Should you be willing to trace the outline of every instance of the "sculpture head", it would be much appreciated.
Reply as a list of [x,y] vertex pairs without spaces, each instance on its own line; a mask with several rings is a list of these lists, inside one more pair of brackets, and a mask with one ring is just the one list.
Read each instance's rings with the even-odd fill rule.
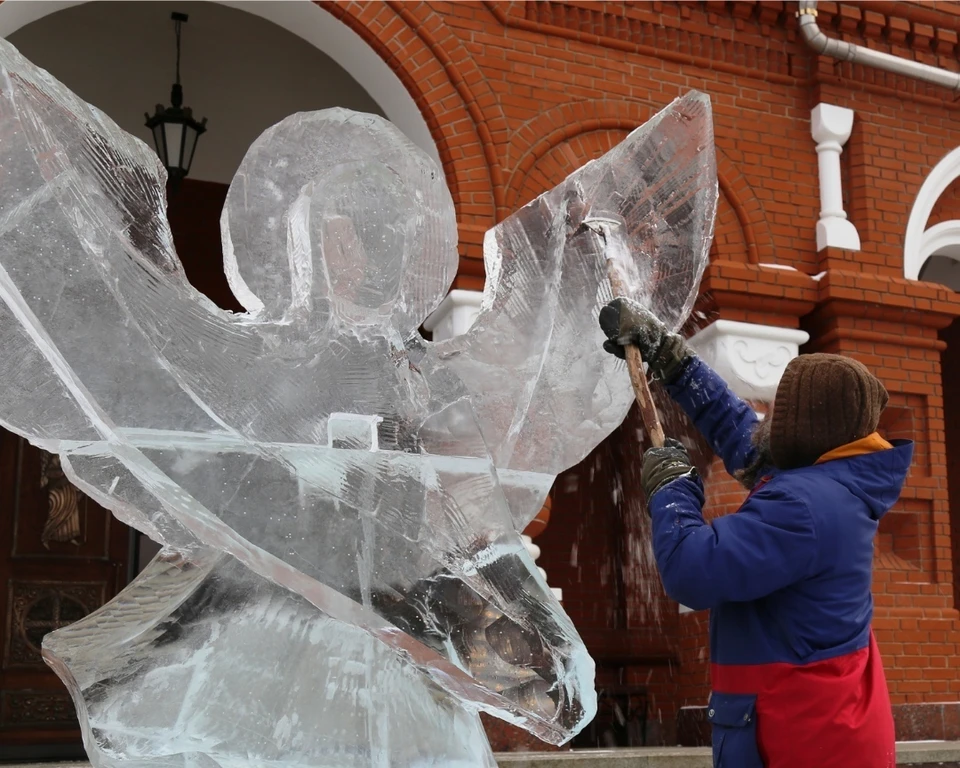
[[455,211],[442,174],[431,159],[384,118],[337,109],[293,115],[264,132],[250,148],[231,185],[222,217],[225,269],[232,289],[243,305],[260,319],[280,321],[326,308],[346,323],[364,325],[392,323],[405,339],[441,301],[455,273],[457,264]]

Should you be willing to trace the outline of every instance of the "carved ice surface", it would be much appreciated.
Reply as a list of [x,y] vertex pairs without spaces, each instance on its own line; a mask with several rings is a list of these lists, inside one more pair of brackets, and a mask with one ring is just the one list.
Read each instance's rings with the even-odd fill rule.
[[250,148],[231,186],[222,217],[225,270],[246,315],[221,311],[189,285],[175,252],[165,213],[165,173],[153,151],[0,42],[0,424],[58,455],[71,481],[117,516],[164,545],[164,550],[131,585],[106,606],[44,640],[45,656],[68,685],[78,709],[88,753],[95,766],[493,766],[477,712],[483,709],[556,744],[570,739],[594,716],[593,661],[524,548],[519,532],[540,508],[557,473],[581,460],[622,421],[634,398],[624,366],[602,351],[596,313],[610,297],[601,238],[580,226],[586,217],[615,217],[631,257],[628,272],[643,299],[677,328],[690,310],[707,258],[717,194],[709,100],[696,92],[678,100],[612,150],[489,231],[484,248],[488,279],[482,312],[469,334],[436,344],[423,341],[417,328],[444,296],[457,267],[455,210],[441,171],[386,120],[339,109],[294,115],[265,132]]

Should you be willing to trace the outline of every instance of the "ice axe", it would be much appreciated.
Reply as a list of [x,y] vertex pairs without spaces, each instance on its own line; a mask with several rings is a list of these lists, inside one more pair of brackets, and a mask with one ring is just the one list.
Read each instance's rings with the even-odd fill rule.
[[[611,287],[613,296],[617,298],[629,296],[618,262],[630,255],[620,230],[624,222],[618,217],[589,216],[582,221],[582,226],[592,231],[599,236],[604,243],[604,253],[608,277]],[[630,378],[641,413],[642,420],[654,447],[662,447],[664,443],[664,434],[643,367],[643,361],[640,350],[636,345],[625,345],[625,357]]]

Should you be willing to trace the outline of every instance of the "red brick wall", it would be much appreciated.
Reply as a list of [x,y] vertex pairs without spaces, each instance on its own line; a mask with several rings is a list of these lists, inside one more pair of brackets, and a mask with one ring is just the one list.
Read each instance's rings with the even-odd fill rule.
[[[460,287],[482,287],[482,233],[511,211],[609,147],[663,106],[693,87],[708,92],[713,103],[721,196],[711,265],[703,282],[704,302],[724,318],[803,328],[812,334],[808,349],[840,352],[860,358],[883,378],[893,396],[884,429],[917,440],[917,461],[900,502],[880,530],[876,568],[877,633],[887,660],[891,692],[897,702],[960,698],[960,672],[954,663],[960,632],[954,597],[945,433],[946,429],[939,330],[960,312],[958,297],[943,288],[903,280],[903,233],[917,192],[932,167],[960,142],[959,104],[947,90],[814,55],[798,37],[793,3],[773,2],[567,2],[320,3],[363,36],[393,68],[418,102],[434,134],[456,204],[461,231]],[[557,482],[551,524],[538,541],[551,583],[564,589],[566,607],[599,662],[599,678],[648,683],[665,724],[681,705],[702,703],[707,693],[706,631],[702,614],[678,616],[650,573],[639,579],[629,557],[643,545],[643,522],[628,469],[638,450],[629,424]],[[831,36],[957,71],[958,10],[945,4],[821,2],[818,23]],[[860,252],[815,251],[814,225],[819,211],[817,160],[810,132],[810,109],[821,101],[855,110],[854,132],[842,153],[846,208],[861,237]],[[733,511],[743,494],[714,467],[709,482],[709,515]],[[960,216],[956,192],[949,190],[928,223]],[[946,352],[943,376],[952,382],[957,360]],[[610,491],[618,473],[623,495],[618,502]],[[771,263],[794,266],[796,273],[763,268]]]

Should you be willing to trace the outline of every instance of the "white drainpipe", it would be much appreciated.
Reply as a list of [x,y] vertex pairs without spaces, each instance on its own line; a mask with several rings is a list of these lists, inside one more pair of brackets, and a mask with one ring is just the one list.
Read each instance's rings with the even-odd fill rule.
[[801,34],[809,46],[819,54],[845,61],[853,62],[956,90],[960,90],[960,74],[839,40],[831,38],[822,32],[817,23],[817,0],[800,0],[798,14]]

